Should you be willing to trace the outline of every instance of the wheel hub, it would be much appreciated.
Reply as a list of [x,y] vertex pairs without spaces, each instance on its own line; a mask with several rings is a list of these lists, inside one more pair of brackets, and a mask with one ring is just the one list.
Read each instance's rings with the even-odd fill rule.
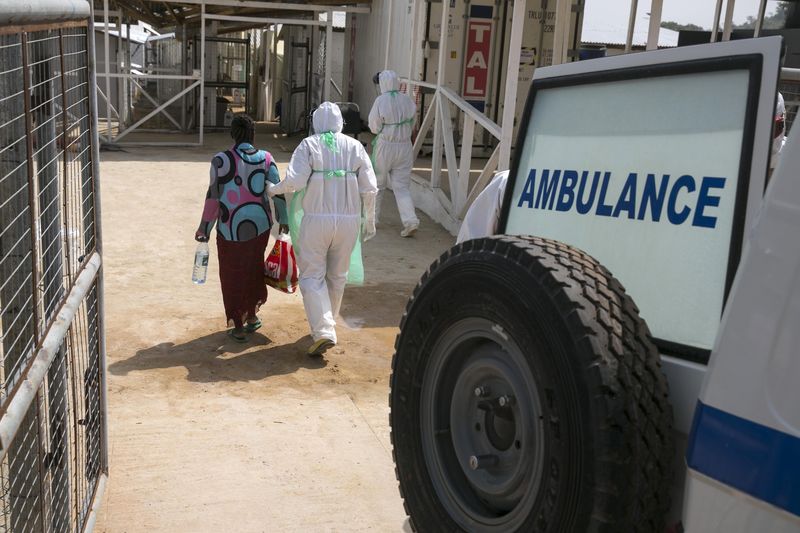
[[423,398],[430,402],[423,413],[423,435],[435,435],[426,446],[426,459],[431,464],[434,484],[448,506],[452,507],[451,516],[462,514],[470,521],[484,524],[484,528],[501,530],[512,526],[517,516],[527,516],[526,512],[533,504],[541,475],[544,447],[538,394],[533,377],[523,355],[507,336],[497,333],[497,326],[482,319],[467,319],[443,336],[436,351],[437,363],[423,386]]

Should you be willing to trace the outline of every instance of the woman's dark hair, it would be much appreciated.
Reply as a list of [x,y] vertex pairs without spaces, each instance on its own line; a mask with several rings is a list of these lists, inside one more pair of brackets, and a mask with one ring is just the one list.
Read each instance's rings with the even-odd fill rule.
[[254,139],[255,122],[247,114],[238,114],[232,120],[230,134],[236,144],[245,142],[248,143],[252,143]]

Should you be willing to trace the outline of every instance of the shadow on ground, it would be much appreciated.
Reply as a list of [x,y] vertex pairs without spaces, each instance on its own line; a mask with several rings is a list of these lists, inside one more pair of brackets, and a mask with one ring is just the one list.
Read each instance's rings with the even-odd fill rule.
[[377,283],[360,286],[348,286],[345,290],[340,315],[346,327],[353,329],[384,327],[398,327],[409,298],[413,290],[413,285],[406,283]]
[[292,374],[300,368],[319,369],[326,367],[327,363],[325,359],[308,357],[304,351],[312,341],[308,335],[291,344],[274,346],[269,338],[259,333],[251,335],[248,343],[235,343],[222,331],[179,344],[170,342],[162,343],[139,351],[131,358],[112,363],[108,368],[113,375],[126,375],[130,372],[179,367],[184,366],[188,371],[187,380],[192,382],[257,381],[273,376]]

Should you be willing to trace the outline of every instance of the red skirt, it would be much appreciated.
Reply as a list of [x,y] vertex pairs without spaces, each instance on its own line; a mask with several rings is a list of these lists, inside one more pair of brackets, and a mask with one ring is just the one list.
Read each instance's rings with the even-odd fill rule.
[[228,325],[232,325],[238,328],[242,327],[247,318],[254,317],[260,308],[267,300],[267,289],[264,278],[264,269],[265,251],[269,241],[269,232],[265,232],[255,238],[240,242],[224,240],[218,233],[217,240],[220,279],[223,299]]

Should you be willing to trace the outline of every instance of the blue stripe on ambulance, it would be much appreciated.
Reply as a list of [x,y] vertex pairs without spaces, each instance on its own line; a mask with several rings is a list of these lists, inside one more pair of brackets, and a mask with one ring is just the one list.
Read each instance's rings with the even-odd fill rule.
[[698,401],[694,417],[687,455],[687,463],[690,468],[735,489],[794,514],[800,517],[800,438],[725,412]]

